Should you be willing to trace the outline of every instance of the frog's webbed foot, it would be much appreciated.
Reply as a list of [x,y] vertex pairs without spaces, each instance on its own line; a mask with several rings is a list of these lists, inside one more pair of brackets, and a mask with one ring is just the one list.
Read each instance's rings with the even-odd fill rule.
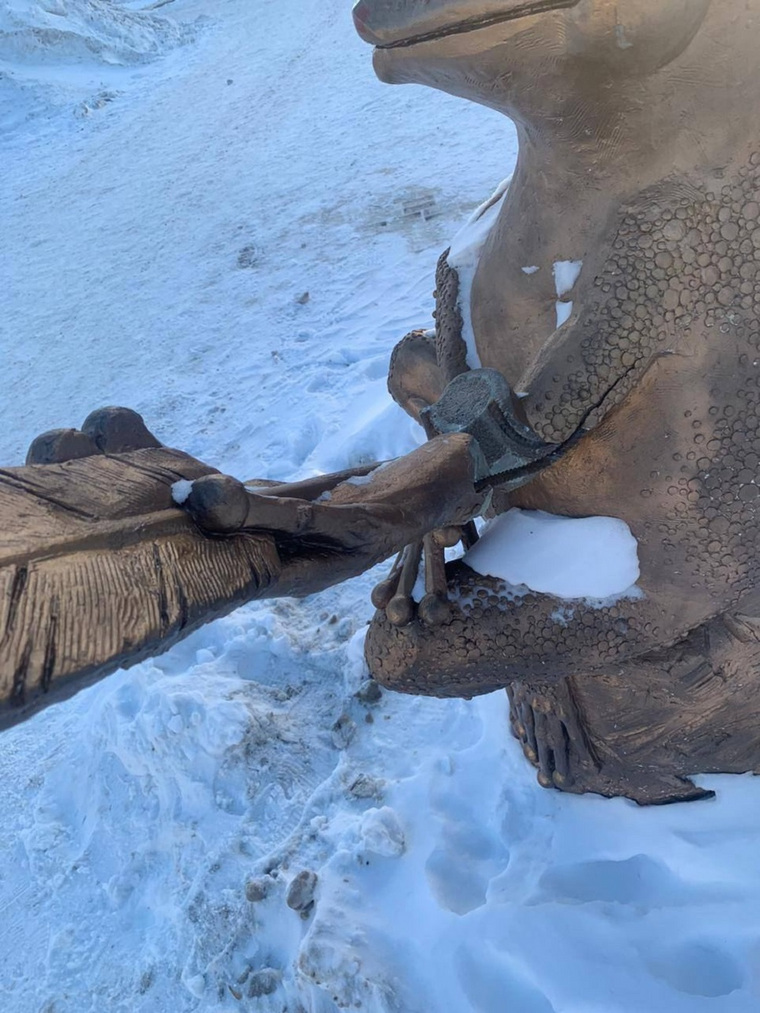
[[526,757],[538,770],[537,779],[542,786],[570,790],[583,772],[594,773],[600,769],[600,762],[585,730],[582,716],[573,697],[570,680],[564,679],[555,685],[547,686],[515,682],[506,688],[510,704],[510,721],[513,733],[521,744]]
[[[551,685],[514,682],[507,687],[512,733],[518,740],[528,761],[538,770],[537,779],[540,786],[575,793],[592,792],[610,797],[623,796],[642,804],[657,804],[692,801],[711,797],[714,793],[698,786],[662,761],[648,763],[642,758],[635,762],[611,748],[608,742],[595,740],[574,693],[572,677]],[[630,670],[637,665],[635,660],[626,667]]]

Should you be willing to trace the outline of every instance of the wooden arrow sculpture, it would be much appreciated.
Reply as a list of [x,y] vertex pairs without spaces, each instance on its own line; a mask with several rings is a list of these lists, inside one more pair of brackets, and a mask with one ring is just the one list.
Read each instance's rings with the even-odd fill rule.
[[[42,434],[31,447],[26,467],[0,469],[0,728],[9,726],[48,704],[64,698],[116,669],[163,651],[196,628],[251,599],[288,595],[303,596],[354,576],[443,524],[466,522],[481,507],[482,495],[476,491],[473,440],[463,433],[441,436],[396,462],[286,486],[264,483],[248,487],[179,451],[162,447],[137,414],[125,409],[104,409],[91,415],[81,429]],[[182,508],[176,504],[172,490],[176,483],[193,484]]]

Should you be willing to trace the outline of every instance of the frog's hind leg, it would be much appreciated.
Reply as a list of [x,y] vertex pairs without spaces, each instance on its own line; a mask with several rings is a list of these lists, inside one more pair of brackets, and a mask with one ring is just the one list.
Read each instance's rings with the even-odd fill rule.
[[[536,768],[538,783],[543,787],[574,793],[591,792],[609,797],[624,796],[640,804],[658,804],[689,801],[710,797],[713,793],[694,784],[679,768],[679,755],[657,740],[657,730],[653,729],[653,742],[633,750],[630,755],[619,749],[613,735],[604,734],[600,715],[594,706],[594,680],[604,680],[604,673],[589,673],[590,685],[584,685],[581,699],[592,704],[590,712],[580,705],[577,687],[584,682],[579,676],[565,678],[555,684],[533,684],[516,681],[507,687],[512,733],[521,745],[526,759]],[[626,675],[635,679],[637,664],[634,660],[625,667]]]
[[757,685],[760,674],[760,620],[741,611],[712,618],[671,646],[655,650],[617,666],[577,673],[554,684],[517,680],[508,687],[512,730],[528,760],[537,768],[539,784],[573,792],[591,791],[604,795],[623,795],[643,805],[708,798],[713,792],[694,784],[690,777],[697,774],[758,772],[760,757],[757,732],[760,715]]
[[366,655],[372,677],[391,690],[437,696],[472,696],[508,687],[512,729],[538,773],[541,785],[575,793],[592,792],[607,796],[623,795],[643,805],[705,798],[710,792],[689,780],[693,774],[756,772],[760,766],[760,692],[760,622],[746,617],[758,615],[755,602],[742,604],[737,613],[712,619],[668,643],[662,624],[663,603],[656,593],[602,604],[576,602],[571,615],[557,616],[558,600],[550,595],[528,592],[477,573],[459,560],[447,566],[449,596],[455,608],[435,626],[418,616],[406,626],[394,625],[384,611],[378,610],[367,632]]

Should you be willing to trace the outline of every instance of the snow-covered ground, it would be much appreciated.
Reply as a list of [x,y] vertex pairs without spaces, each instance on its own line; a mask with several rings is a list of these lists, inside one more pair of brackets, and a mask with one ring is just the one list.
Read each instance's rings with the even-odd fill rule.
[[[757,1013],[760,996],[760,783],[749,777],[701,779],[719,793],[713,801],[646,811],[624,801],[569,797],[541,790],[508,732],[504,693],[466,703],[368,693],[361,653],[373,574],[311,599],[254,604],[202,630],[162,657],[117,676],[0,737],[0,1009],[5,1013],[175,1013],[237,1010],[386,1013]],[[0,411],[0,462],[18,464],[32,435],[47,428],[79,423],[93,407],[112,402],[136,407],[159,436],[243,478],[298,476],[404,452],[421,438],[384,392],[390,347],[409,327],[429,324],[435,259],[459,225],[513,167],[514,134],[496,115],[422,89],[383,88],[372,76],[369,50],[353,35],[348,0],[177,0],[163,6],[88,0],[0,0],[0,117],[3,170],[0,336],[5,394]]]

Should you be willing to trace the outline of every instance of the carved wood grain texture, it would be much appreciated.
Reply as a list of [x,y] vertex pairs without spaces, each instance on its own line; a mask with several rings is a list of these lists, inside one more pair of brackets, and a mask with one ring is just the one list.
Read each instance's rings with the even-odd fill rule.
[[224,539],[204,538],[171,499],[171,484],[181,478],[193,479],[213,471],[186,455],[161,448],[108,458],[101,456],[53,465],[0,470],[0,728],[11,725],[43,705],[65,697],[123,665],[131,664],[165,649],[203,623],[264,592],[280,571],[279,557],[271,536],[247,533]]

